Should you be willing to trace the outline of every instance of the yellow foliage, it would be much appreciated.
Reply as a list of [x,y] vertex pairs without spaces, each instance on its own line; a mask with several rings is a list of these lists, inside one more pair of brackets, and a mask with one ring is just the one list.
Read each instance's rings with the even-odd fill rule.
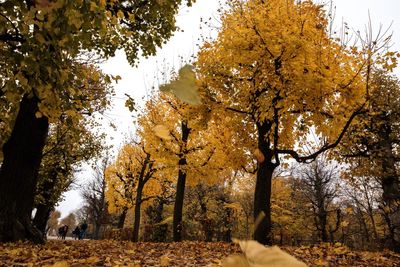
[[[296,142],[306,138],[312,126],[317,133],[327,135],[327,141],[332,142],[336,140],[351,114],[359,108],[365,100],[365,81],[360,73],[363,67],[361,52],[348,49],[330,37],[325,30],[328,24],[323,8],[308,1],[296,1],[276,0],[264,1],[252,0],[244,2],[237,0],[230,3],[230,9],[222,15],[222,25],[217,39],[204,45],[199,53],[196,65],[199,71],[199,78],[201,85],[201,93],[219,112],[223,112],[224,116],[246,118],[258,127],[259,132],[269,145],[268,149],[284,154],[283,150],[294,150]],[[248,139],[254,131],[249,128]]]

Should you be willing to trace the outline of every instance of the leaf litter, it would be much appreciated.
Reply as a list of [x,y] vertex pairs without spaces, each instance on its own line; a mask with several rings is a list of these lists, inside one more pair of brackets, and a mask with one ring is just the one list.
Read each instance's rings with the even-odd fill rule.
[[[273,252],[276,260],[276,255],[282,255],[292,261],[293,257],[309,266],[400,266],[400,255],[389,251],[377,252],[353,251],[346,247],[339,244],[325,244],[310,246],[273,248],[265,248],[253,241],[239,241],[240,245],[232,243],[187,241],[176,243],[151,243],[108,240],[91,240],[71,241],[51,240],[43,245],[35,245],[28,242],[0,243],[0,266],[27,266],[32,267],[36,266],[55,267],[84,266],[128,266],[132,267],[153,266],[238,266],[264,266],[266,256],[260,257],[261,253],[268,253]],[[228,255],[236,255],[232,257],[240,262],[235,265],[229,265]]]

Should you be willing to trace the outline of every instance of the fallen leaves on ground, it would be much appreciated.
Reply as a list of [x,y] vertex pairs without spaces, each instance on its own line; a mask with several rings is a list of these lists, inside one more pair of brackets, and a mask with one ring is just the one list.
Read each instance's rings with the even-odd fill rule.
[[[242,253],[238,244],[217,242],[213,243],[199,242],[164,243],[136,243],[121,241],[106,240],[96,241],[91,240],[73,241],[50,240],[44,245],[33,245],[27,242],[9,243],[0,243],[0,266],[39,266],[58,267],[81,266],[129,266],[133,267],[146,266],[222,266],[222,262],[229,255]],[[310,266],[400,266],[400,255],[388,251],[378,252],[368,252],[352,251],[344,246],[323,244],[318,246],[284,247],[282,249]]]
[[289,266],[294,267],[306,267],[307,265],[297,259],[286,252],[282,251],[278,246],[272,246],[266,247],[256,241],[252,240],[234,240],[233,239],[234,243],[238,243],[244,255],[232,255],[226,258],[223,263],[223,267],[261,267],[266,266],[285,267]]

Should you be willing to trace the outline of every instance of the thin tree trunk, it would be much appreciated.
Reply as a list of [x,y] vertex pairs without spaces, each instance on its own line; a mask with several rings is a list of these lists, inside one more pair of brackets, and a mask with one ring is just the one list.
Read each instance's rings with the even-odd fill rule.
[[4,158],[0,172],[0,242],[13,241],[27,239],[37,243],[44,243],[43,235],[32,225],[31,214],[33,207],[34,197],[37,181],[37,176],[41,161],[43,148],[46,140],[49,125],[47,117],[36,118],[35,114],[38,110],[38,100],[35,96],[31,97],[25,95],[20,104],[20,108],[10,137],[3,147],[3,154]]
[[134,242],[138,242],[139,240],[139,232],[141,212],[142,193],[143,187],[145,185],[141,185],[140,181],[139,184],[137,188],[135,205],[134,212],[134,221],[133,232],[132,241]]
[[122,229],[124,226],[125,221],[127,212],[127,208],[124,208],[120,216],[119,217],[117,227],[118,229]]
[[[176,194],[174,209],[173,220],[173,240],[176,242],[182,241],[182,220],[183,206],[185,190],[186,174],[186,172],[180,169],[178,175],[177,187]],[[182,159],[181,161],[180,159],[180,166],[186,165],[186,159]]]
[[224,234],[223,241],[227,242],[231,242],[232,238],[232,225],[230,221],[231,221],[232,212],[231,212],[229,208],[226,212],[225,221],[226,231],[225,229]]
[[186,153],[186,147],[188,139],[191,130],[188,126],[186,121],[182,121],[181,126],[183,147],[181,148],[180,157],[178,164],[179,167],[176,194],[174,207],[173,220],[173,239],[176,243],[182,241],[182,232],[183,228],[182,221],[183,208],[185,187],[186,179],[186,172],[185,168],[187,164]]

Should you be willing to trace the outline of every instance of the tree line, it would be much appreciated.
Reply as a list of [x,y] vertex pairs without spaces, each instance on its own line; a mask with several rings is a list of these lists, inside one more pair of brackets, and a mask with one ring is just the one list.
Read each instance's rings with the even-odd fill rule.
[[[164,212],[172,215],[172,240],[179,241],[188,236],[186,220],[201,228],[206,240],[214,240],[216,226],[228,225],[239,209],[242,188],[252,184],[253,195],[243,192],[244,202],[253,203],[251,210],[242,211],[246,221],[240,229],[264,245],[275,242],[276,231],[280,228],[282,243],[288,226],[277,223],[275,215],[284,220],[315,218],[304,226],[315,227],[309,237],[313,240],[334,241],[346,223],[344,214],[351,211],[363,227],[362,239],[371,231],[376,239],[385,239],[385,245],[393,249],[399,248],[399,236],[398,115],[398,79],[390,73],[397,63],[398,53],[386,50],[390,38],[381,32],[377,35],[358,36],[358,43],[350,45],[347,27],[339,38],[330,31],[331,15],[323,6],[307,1],[268,0],[230,1],[222,13],[218,37],[202,45],[193,66],[185,65],[147,103],[140,117],[136,139],[122,148],[115,160],[102,169],[104,184],[101,195],[111,213],[120,213],[120,227],[130,208],[134,210],[132,239],[138,242],[142,210],[146,207],[153,214],[156,225],[164,225]],[[4,136],[0,177],[0,241],[30,239],[41,243],[42,237],[30,217],[33,207],[47,201],[50,208],[56,203],[41,188],[58,188],[55,199],[69,186],[75,164],[98,153],[101,145],[93,139],[89,154],[87,144],[73,146],[84,135],[94,135],[85,127],[92,113],[104,110],[109,101],[112,77],[102,73],[91,61],[90,54],[82,55],[82,50],[96,52],[103,57],[112,56],[117,48],[124,48],[131,63],[135,64],[139,49],[145,56],[153,53],[176,29],[174,16],[181,1],[150,1],[146,3],[96,1],[90,2],[24,2],[15,8],[7,0],[0,5],[4,12],[5,30],[0,37],[2,50],[1,99],[5,104],[0,119]],[[279,169],[288,172],[286,165],[290,159],[312,167],[286,179],[273,177]],[[332,179],[334,171],[320,169],[322,156],[343,163],[339,181]],[[287,197],[282,207],[274,203],[274,190],[281,190]],[[219,239],[229,240],[233,232],[232,227],[219,231]],[[55,158],[65,157],[63,167],[49,155],[57,151]],[[348,200],[348,209],[341,208],[341,198]],[[311,135],[317,136],[318,142],[309,141]],[[211,213],[216,213],[220,216],[213,221]],[[213,211],[208,200],[214,198]],[[293,209],[299,202],[305,205]],[[190,196],[190,203],[184,202]]]

